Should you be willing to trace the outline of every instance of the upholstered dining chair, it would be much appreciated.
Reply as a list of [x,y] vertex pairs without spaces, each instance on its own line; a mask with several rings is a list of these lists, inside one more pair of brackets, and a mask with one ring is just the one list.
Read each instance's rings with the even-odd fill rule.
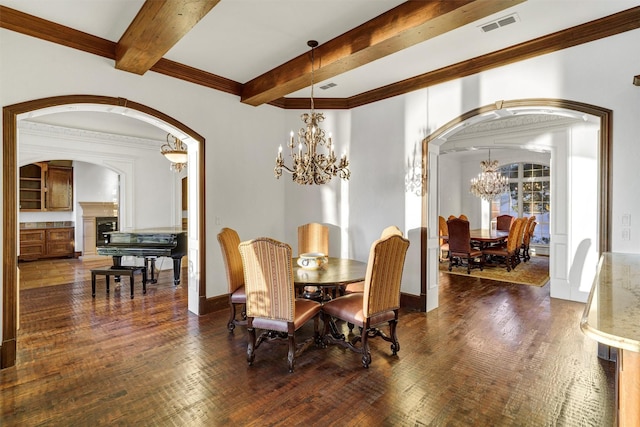
[[517,263],[516,260],[517,254],[520,248],[520,242],[519,238],[521,235],[521,231],[527,218],[516,218],[509,231],[506,246],[500,247],[489,247],[482,250],[482,252],[485,257],[489,257],[493,260],[502,261],[508,272],[515,267]]
[[[392,354],[396,355],[400,348],[397,336],[398,311],[400,306],[400,287],[409,240],[404,238],[401,234],[390,234],[375,241],[370,249],[364,285],[364,291],[360,293],[351,293],[326,302],[322,307],[324,322],[324,336],[323,340],[325,344],[331,343],[340,345],[362,355],[362,365],[367,369],[371,362],[369,339],[378,336],[391,343]],[[353,336],[349,341],[344,336],[336,337],[331,334],[329,318],[339,319],[360,328],[360,335]],[[376,327],[386,323],[389,328],[389,336]],[[361,345],[357,346],[358,341]]]
[[466,220],[464,221],[469,221],[468,217],[464,214],[461,214],[459,217],[459,219]]
[[[325,225],[318,223],[307,223],[298,227],[298,255],[305,253],[321,253],[329,257],[329,228]],[[312,286],[308,286],[304,288],[304,294],[309,297],[314,298],[322,298],[322,294],[319,288]]]
[[[529,221],[526,226],[528,227],[523,236],[522,251],[522,257],[524,262],[528,261],[531,257],[529,252],[531,240],[534,234],[535,228],[538,222],[534,221]],[[533,218],[535,219],[535,215]]]
[[512,224],[515,218],[512,216],[507,214],[503,214],[496,217],[496,230],[503,231],[509,231]]
[[442,236],[448,236],[448,229],[446,220],[443,216],[439,216],[439,233],[440,261],[444,261],[446,257],[444,255],[446,252],[448,258],[449,247],[448,242],[448,238],[442,238]]
[[320,252],[327,256],[329,255],[329,228],[325,225],[318,223],[308,223],[298,227],[298,254],[313,252]]
[[472,267],[477,265],[482,271],[484,264],[484,259],[482,251],[471,246],[469,222],[459,218],[455,218],[447,221],[447,226],[449,234],[449,271],[452,271],[453,266],[466,266],[469,275]]
[[[233,332],[236,325],[247,325],[245,307],[246,302],[243,266],[242,259],[238,247],[240,240],[238,233],[233,229],[224,227],[217,236],[221,249],[226,271],[228,285],[230,312],[229,320],[227,325],[229,332]],[[243,308],[241,312],[241,319],[237,319],[236,306],[240,306]]]
[[[351,283],[346,285],[342,294],[346,294],[360,292],[364,292],[364,281],[359,281],[361,282],[357,282]],[[385,228],[381,234],[381,239],[392,235],[396,235],[403,236],[402,231],[396,226],[390,226]],[[351,330],[354,326],[349,325]]]
[[[292,249],[288,244],[264,237],[240,243],[239,248],[243,262],[246,293],[247,330],[248,336],[247,359],[250,366],[254,363],[255,351],[265,339],[274,339],[280,337],[276,332],[286,333],[288,342],[288,364],[289,372],[293,372],[296,358],[314,341],[319,342],[319,325],[320,303],[312,300],[295,298],[292,257]],[[314,337],[307,340],[300,346],[296,346],[295,332],[313,318],[314,324]],[[256,329],[264,330],[256,340]]]

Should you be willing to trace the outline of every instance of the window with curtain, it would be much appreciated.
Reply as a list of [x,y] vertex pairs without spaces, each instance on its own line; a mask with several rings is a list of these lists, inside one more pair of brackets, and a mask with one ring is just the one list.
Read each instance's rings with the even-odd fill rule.
[[517,217],[528,217],[535,214],[537,225],[531,243],[533,245],[548,245],[550,240],[549,220],[550,210],[550,167],[545,165],[521,162],[507,165],[499,168],[500,173],[509,178],[509,192],[503,194],[492,202],[491,208],[492,222],[499,215],[507,214]]

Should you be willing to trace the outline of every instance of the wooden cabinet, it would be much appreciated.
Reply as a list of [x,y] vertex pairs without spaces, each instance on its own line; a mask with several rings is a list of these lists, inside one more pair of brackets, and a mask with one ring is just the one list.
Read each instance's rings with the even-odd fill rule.
[[45,229],[26,229],[24,230],[20,230],[20,253],[19,260],[36,260],[44,257],[45,253]]
[[45,182],[46,184],[46,200],[45,207],[47,211],[73,211],[73,169],[70,167],[65,167],[49,165],[48,168]]
[[65,257],[73,257],[75,253],[74,234],[74,227],[58,227],[59,228],[23,229],[20,230],[20,253],[19,260],[23,261],[30,260],[35,260],[44,258]]
[[70,165],[71,161],[59,161],[58,164],[51,162],[33,163],[20,168],[19,190],[19,206],[21,211],[73,211],[73,169]]
[[43,170],[43,164],[37,163],[27,165],[20,168],[19,189],[19,207],[21,211],[41,211],[43,207],[44,193],[44,187],[42,179],[44,173]]

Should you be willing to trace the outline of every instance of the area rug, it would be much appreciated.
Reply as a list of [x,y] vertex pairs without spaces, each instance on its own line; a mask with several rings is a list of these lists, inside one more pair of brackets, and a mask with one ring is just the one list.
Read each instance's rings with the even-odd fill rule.
[[503,267],[485,267],[483,271],[477,268],[471,270],[471,274],[468,275],[466,267],[454,267],[450,273],[448,270],[448,260],[440,263],[439,268],[440,272],[448,274],[468,276],[504,282],[542,287],[549,281],[549,258],[544,256],[535,256],[526,262],[522,262],[509,272]]

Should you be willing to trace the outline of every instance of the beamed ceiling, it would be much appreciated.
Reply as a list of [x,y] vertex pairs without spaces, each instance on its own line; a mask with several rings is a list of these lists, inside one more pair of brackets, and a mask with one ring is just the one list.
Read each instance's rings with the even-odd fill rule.
[[[0,0],[0,27],[112,60],[116,69],[141,75],[154,72],[238,96],[241,102],[254,106],[269,104],[288,109],[308,108],[312,68],[307,40],[318,40],[314,72],[316,107],[326,109],[349,109],[503,65],[588,42],[640,27],[640,7],[635,0],[594,0],[578,3],[573,0],[431,0],[403,2],[396,0],[196,0],[153,1],[131,0],[61,0],[45,2],[38,0]],[[483,32],[481,26],[501,22],[505,17],[514,23]],[[336,85],[326,90],[318,88],[329,83]]]

